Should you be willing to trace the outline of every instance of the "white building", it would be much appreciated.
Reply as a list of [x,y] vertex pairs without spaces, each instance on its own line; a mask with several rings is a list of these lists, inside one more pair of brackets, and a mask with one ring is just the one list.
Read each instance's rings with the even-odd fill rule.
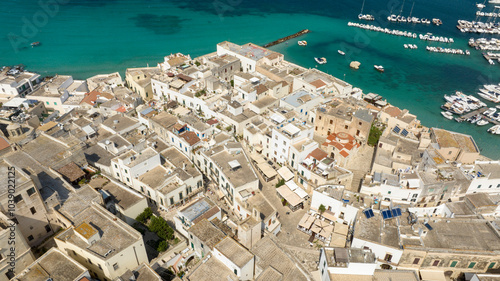
[[18,96],[23,97],[32,92],[35,88],[43,79],[39,74],[28,72],[22,72],[15,74],[15,73],[4,75],[0,75],[0,95],[6,95],[12,97]]
[[87,280],[91,279],[93,274],[89,273],[89,270],[57,248],[52,248],[35,261],[13,279],[15,281],[53,280],[79,281],[87,279]]
[[343,191],[343,187],[339,186],[332,186],[328,185],[316,188],[313,192],[311,204],[311,209],[318,213],[319,206],[323,205],[326,209],[323,215],[328,216],[336,221],[336,223],[344,223],[348,225],[352,225],[358,213],[358,208],[354,207],[351,205],[345,203],[342,199]]
[[464,174],[467,178],[471,180],[470,186],[467,190],[467,194],[483,192],[493,194],[500,194],[500,161],[476,161],[474,165],[470,166],[464,166],[461,168]]
[[236,241],[229,237],[227,237],[219,242],[214,248],[213,255],[231,270],[238,276],[240,280],[252,280],[254,275],[255,258],[253,254]]
[[375,255],[369,250],[360,249],[351,247],[350,249],[344,248],[320,248],[319,269],[321,281],[326,281],[335,280],[335,274],[350,275],[360,275],[373,276],[374,273],[377,266]]
[[104,208],[97,204],[93,204],[71,218],[72,226],[65,230],[55,237],[55,241],[59,249],[94,273],[94,276],[102,280],[113,280],[132,268],[136,268],[143,263],[148,263],[148,259],[145,248],[144,242],[141,234],[123,221],[119,220]]
[[136,185],[134,182],[138,177],[158,166],[161,165],[160,154],[153,149],[149,147],[139,152],[131,150],[111,160],[111,166],[112,176],[117,179],[131,187]]
[[37,100],[43,102],[46,108],[59,111],[60,115],[64,114],[65,110],[63,104],[69,97],[68,87],[73,84],[73,80],[72,76],[61,75],[57,75],[44,84],[37,90],[31,93],[27,98]]

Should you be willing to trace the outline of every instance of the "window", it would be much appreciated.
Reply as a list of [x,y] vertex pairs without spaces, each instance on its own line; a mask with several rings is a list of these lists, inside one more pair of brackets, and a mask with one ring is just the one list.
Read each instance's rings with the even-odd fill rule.
[[329,120],[331,121],[328,123],[333,124],[333,120]]
[[127,182],[130,182],[130,180],[127,176]]
[[179,200],[182,200],[183,199],[183,195],[181,191],[179,194]]
[[144,187],[142,186],[140,188],[142,193],[143,191],[144,193]]
[[478,184],[477,189],[481,188],[481,185],[479,185]]
[[119,267],[118,263],[114,263],[116,264],[113,264],[113,269],[116,271]]
[[491,265],[488,266],[488,269],[492,269],[495,265],[497,263],[493,262],[489,264]]
[[28,240],[30,241],[34,240],[34,238],[31,234],[29,237],[28,235]]
[[238,272],[237,269],[234,269],[234,272],[237,276]]
[[93,265],[91,264],[93,264],[91,260],[89,259],[87,259],[89,264]]
[[204,246],[201,242],[201,248],[204,248]]
[[170,199],[170,205],[173,205],[174,203],[174,199],[172,196]]
[[54,102],[54,105],[57,105],[57,102]]
[[51,104],[47,101],[46,104],[49,105]]
[[345,129],[348,129],[348,125],[345,125]]
[[34,187],[33,187],[27,190],[28,197],[29,196],[30,196],[34,194],[36,192]]
[[474,267],[476,264],[476,262],[471,262],[468,266],[468,268],[474,268]]
[[48,234],[51,230],[50,225],[46,225],[45,228],[45,229]]
[[413,260],[413,264],[415,265],[419,263],[420,259],[421,258],[416,258]]
[[493,187],[491,186],[493,185],[489,185],[489,188]]
[[434,261],[432,265],[433,266],[438,266],[440,262],[440,260],[434,260]]
[[32,214],[35,214],[36,213],[36,209],[33,207],[31,207],[30,210]]
[[129,171],[125,169],[124,171],[126,175],[128,172]]
[[98,264],[98,267],[101,271],[102,269],[102,268],[100,264]]
[[322,116],[319,116],[319,120],[323,119],[322,118]]
[[452,261],[450,265],[450,267],[456,267],[456,266],[458,262],[456,261]]
[[120,177],[119,173],[116,173],[117,177]]
[[22,196],[20,195],[18,195],[14,197],[14,202],[17,203],[23,200]]

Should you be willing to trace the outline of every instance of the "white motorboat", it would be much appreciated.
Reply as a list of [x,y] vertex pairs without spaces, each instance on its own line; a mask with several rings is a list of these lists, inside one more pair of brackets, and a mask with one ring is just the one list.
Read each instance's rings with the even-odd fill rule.
[[320,64],[326,64],[327,62],[326,58],[322,57],[321,58],[317,57],[314,58],[317,63]]
[[343,56],[345,55],[345,52],[344,52],[340,50],[338,50],[338,53]]
[[307,46],[307,41],[303,40],[299,41],[298,40],[298,45],[301,46]]
[[483,126],[488,124],[490,123],[486,120],[482,119],[480,120],[475,124],[478,126]]
[[377,71],[382,72],[386,71],[385,70],[383,66],[379,65],[374,65],[374,67]]
[[450,120],[454,119],[453,118],[453,114],[452,113],[447,111],[445,113],[444,111],[440,113],[444,116],[442,117],[444,117]]

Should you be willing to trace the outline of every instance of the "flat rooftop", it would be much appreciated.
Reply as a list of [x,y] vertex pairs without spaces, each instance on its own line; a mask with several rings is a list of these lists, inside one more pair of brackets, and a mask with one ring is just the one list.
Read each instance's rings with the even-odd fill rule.
[[226,237],[226,234],[213,224],[206,219],[203,219],[192,226],[189,230],[189,232],[198,238],[205,245],[212,249],[214,248],[214,246]]
[[187,276],[187,280],[192,281],[211,281],[215,280],[234,281],[238,281],[239,279],[237,275],[225,265],[216,258],[211,256],[205,263],[203,263],[198,267],[189,275]]
[[233,239],[229,237],[227,237],[215,245],[216,249],[227,258],[236,265],[241,268],[254,258],[254,255]]
[[[240,150],[240,153],[231,153],[225,149],[218,152],[209,157],[222,169],[222,171],[226,176],[229,181],[237,188],[251,181],[258,179],[254,171],[249,162],[244,154],[243,149]],[[228,163],[236,160],[241,166],[232,169]],[[237,145],[242,146],[238,142]],[[211,155],[208,152],[207,155]]]
[[11,167],[15,169],[15,182],[15,186],[20,187],[31,179],[27,177],[27,175],[18,167],[13,166],[12,164],[3,159],[0,159],[0,174],[2,175],[2,179],[0,182],[0,196],[7,193],[9,188],[9,184],[8,179],[11,179],[11,177],[14,173],[9,173]]
[[436,141],[440,146],[445,148],[448,147],[452,147],[459,148],[467,152],[474,153],[479,153],[479,150],[472,137],[471,136],[453,132],[444,129],[432,128],[431,130],[435,137]]
[[224,41],[226,42],[219,43],[218,45],[230,51],[251,59],[257,61],[263,58],[273,54],[278,54],[278,53],[251,43],[249,43],[242,45],[238,45],[230,42]]
[[216,205],[207,198],[202,198],[200,199],[178,211],[179,213],[190,221],[194,221],[197,218],[202,215]]
[[56,238],[74,245],[83,250],[99,256],[103,259],[108,259],[119,253],[124,249],[127,248],[143,237],[137,232],[120,220],[114,220],[114,216],[99,206],[92,205],[75,216],[72,220],[73,225],[79,225],[84,222],[99,230],[100,238],[92,244],[90,245],[79,236],[76,234],[75,229],[70,228],[58,235]]

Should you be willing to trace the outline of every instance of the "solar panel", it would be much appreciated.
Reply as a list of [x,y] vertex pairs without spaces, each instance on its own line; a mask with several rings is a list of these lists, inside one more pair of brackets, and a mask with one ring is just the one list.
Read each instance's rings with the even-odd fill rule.
[[407,136],[409,132],[405,129],[403,129],[401,133],[401,135],[405,136],[406,137]]
[[364,210],[363,212],[368,220],[370,218],[373,217],[373,211],[370,209],[366,209],[368,210]]
[[433,230],[433,228],[427,223],[425,223],[424,225],[427,229],[428,227],[428,230]]
[[393,215],[391,211],[392,210],[387,209],[382,211],[382,215],[384,220],[387,219],[389,219],[393,217]]
[[395,126],[393,130],[394,133],[399,134],[401,130],[398,126]]
[[393,207],[392,212],[393,217],[401,216],[402,214],[401,209],[399,208],[394,208]]
[[388,217],[386,210],[384,210],[383,209],[382,214],[384,220],[389,218]]

